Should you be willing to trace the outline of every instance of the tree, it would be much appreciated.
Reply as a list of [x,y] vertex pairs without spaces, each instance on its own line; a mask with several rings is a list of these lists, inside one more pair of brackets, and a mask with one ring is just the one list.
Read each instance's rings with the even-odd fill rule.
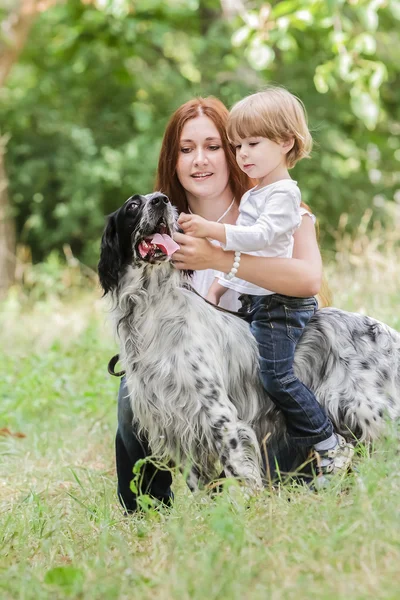
[[326,243],[342,212],[349,212],[349,227],[356,225],[367,207],[373,206],[377,215],[381,204],[392,201],[399,183],[400,119],[397,97],[400,68],[397,56],[396,20],[400,19],[399,2],[392,0],[355,0],[349,4],[340,0],[286,0],[267,3],[241,0],[204,0],[189,2],[182,0],[123,0],[95,1],[69,0],[43,12],[32,27],[28,42],[3,87],[0,108],[1,129],[11,135],[6,156],[10,198],[16,221],[18,240],[31,247],[34,261],[44,260],[48,253],[69,243],[75,256],[92,266],[97,263],[99,237],[107,214],[134,192],[151,191],[162,134],[168,117],[177,106],[194,95],[218,95],[228,106],[271,81],[283,84],[305,101],[316,143],[313,158],[296,166],[293,176],[301,181],[303,196],[319,216]]
[[[2,26],[3,38],[0,37],[0,89],[3,87],[10,72],[17,60],[24,47],[33,23],[39,13],[47,9],[53,2],[49,0],[21,0],[16,2],[7,0],[1,9],[0,16]],[[8,187],[8,181],[5,168],[4,158],[8,139],[6,135],[1,136],[0,130],[0,298],[5,294],[14,280],[15,264],[15,225],[13,213],[9,200]]]

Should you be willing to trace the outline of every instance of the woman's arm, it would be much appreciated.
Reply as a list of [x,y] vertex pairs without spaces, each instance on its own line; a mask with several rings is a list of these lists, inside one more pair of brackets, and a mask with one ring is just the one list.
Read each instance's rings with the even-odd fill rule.
[[[306,297],[317,294],[321,286],[322,274],[322,261],[316,237],[315,227],[310,217],[305,215],[299,228],[294,235],[294,243],[293,258],[276,258],[253,256],[242,254],[240,265],[237,276],[249,282],[277,293],[293,296]],[[174,255],[174,262],[177,268],[182,269],[202,270],[211,268],[226,273],[230,271],[233,263],[234,251],[225,251],[221,248],[213,245],[207,240],[200,238],[195,238],[177,233],[174,238],[181,248]]]

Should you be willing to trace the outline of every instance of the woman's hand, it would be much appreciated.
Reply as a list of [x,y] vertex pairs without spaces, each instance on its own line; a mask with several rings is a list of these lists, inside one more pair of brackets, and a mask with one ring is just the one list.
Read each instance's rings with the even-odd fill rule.
[[180,247],[173,255],[172,259],[175,266],[179,269],[198,270],[202,270],[210,268],[218,269],[218,263],[219,257],[225,252],[219,247],[214,245],[206,239],[202,238],[197,238],[184,234],[176,232],[173,237]]

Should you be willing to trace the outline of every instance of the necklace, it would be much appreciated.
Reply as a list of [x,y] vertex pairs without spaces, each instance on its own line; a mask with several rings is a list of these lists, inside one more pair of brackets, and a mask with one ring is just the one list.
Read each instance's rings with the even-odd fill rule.
[[[231,203],[224,213],[216,220],[217,223],[221,222],[225,216],[229,213],[234,204],[235,200],[235,198],[233,198]],[[188,210],[190,214],[194,214],[191,210],[189,206],[188,205]]]

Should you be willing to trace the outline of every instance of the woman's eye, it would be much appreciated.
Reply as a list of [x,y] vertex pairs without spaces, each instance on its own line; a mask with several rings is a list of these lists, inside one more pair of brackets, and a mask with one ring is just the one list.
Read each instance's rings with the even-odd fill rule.
[[209,146],[209,148],[211,151],[215,151],[220,149],[222,147],[218,145],[211,145],[213,146]]
[[258,145],[259,142],[253,142],[249,143],[249,146],[254,146]]
[[183,147],[185,148],[181,148],[181,152],[186,154],[190,152],[191,152],[191,148],[187,147]]
[[240,150],[241,146],[242,145],[237,144],[239,145],[235,145],[235,150]]

